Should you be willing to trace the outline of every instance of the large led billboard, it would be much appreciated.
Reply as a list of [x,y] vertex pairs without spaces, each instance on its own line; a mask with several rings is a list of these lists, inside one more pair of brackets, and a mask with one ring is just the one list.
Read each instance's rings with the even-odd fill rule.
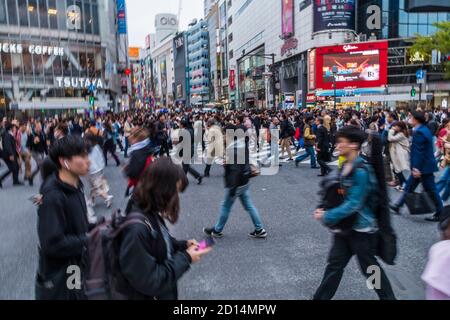
[[355,22],[356,0],[314,0],[313,13],[313,32],[318,32],[332,30],[355,30]]
[[339,46],[323,47],[316,49],[316,88],[326,90],[333,89],[335,80],[337,89],[352,88],[379,87],[387,84],[387,66],[388,44],[385,40],[380,42],[348,44]]

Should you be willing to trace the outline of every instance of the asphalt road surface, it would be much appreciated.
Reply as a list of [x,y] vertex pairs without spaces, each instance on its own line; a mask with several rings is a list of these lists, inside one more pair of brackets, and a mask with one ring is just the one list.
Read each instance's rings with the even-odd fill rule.
[[[319,171],[310,169],[306,163],[295,169],[294,163],[284,163],[278,174],[274,176],[262,176],[252,180],[251,189],[252,198],[261,215],[269,235],[266,240],[255,240],[248,237],[253,228],[250,218],[237,201],[225,230],[225,237],[219,240],[213,252],[190,270],[179,282],[180,299],[310,299],[321,281],[331,240],[329,232],[311,217],[318,202]],[[28,186],[13,188],[10,179],[4,182],[4,188],[0,190],[0,299],[34,299],[34,280],[37,262],[36,209],[28,199],[37,193],[39,183],[35,182],[35,187]],[[424,222],[422,217],[411,217],[405,212],[403,216],[393,218],[399,241],[399,251],[398,264],[394,267],[388,267],[387,271],[399,299],[424,299],[424,286],[420,278],[425,266],[429,249],[439,238],[436,225]],[[199,186],[193,181],[181,199],[181,220],[172,229],[173,235],[179,239],[204,238],[202,228],[215,225],[223,195],[223,168],[216,165],[212,171],[212,177]],[[376,294],[367,288],[365,279],[360,272],[354,258],[346,270],[335,299],[377,299]],[[114,207],[124,207],[125,180],[119,169],[113,166],[112,160],[106,172],[114,197]],[[96,210],[99,216],[111,212],[98,200]],[[398,197],[398,192],[392,191],[393,197]],[[7,168],[2,164],[0,173]]]

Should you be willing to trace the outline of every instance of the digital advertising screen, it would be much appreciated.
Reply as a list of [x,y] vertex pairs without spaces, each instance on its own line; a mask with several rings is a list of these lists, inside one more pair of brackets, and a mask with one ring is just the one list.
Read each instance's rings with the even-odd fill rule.
[[282,36],[287,37],[294,34],[294,0],[281,0],[282,4]]
[[388,44],[384,40],[383,42],[365,43],[350,44],[342,46],[338,46],[317,48],[316,53],[317,57],[316,72],[316,84],[318,89],[333,89],[335,78],[337,89],[367,87],[379,87],[387,84],[387,54]]

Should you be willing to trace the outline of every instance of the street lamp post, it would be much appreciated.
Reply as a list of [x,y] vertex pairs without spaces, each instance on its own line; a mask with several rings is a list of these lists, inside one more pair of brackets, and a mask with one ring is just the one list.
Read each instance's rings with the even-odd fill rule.
[[338,68],[337,66],[333,66],[332,71],[333,75],[333,79],[334,95],[334,112],[338,111],[337,110],[337,89],[336,91],[337,84],[336,77],[338,72]]

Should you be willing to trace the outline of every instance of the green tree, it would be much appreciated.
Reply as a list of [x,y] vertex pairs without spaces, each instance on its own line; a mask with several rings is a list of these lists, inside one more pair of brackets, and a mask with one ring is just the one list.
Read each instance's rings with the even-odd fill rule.
[[[442,55],[446,55],[450,54],[450,21],[444,21],[433,24],[437,29],[436,33],[430,36],[426,36],[416,35],[414,43],[410,50],[413,52],[419,52],[428,61],[431,57],[433,49],[440,51]],[[450,61],[444,62],[445,77],[450,80]]]

